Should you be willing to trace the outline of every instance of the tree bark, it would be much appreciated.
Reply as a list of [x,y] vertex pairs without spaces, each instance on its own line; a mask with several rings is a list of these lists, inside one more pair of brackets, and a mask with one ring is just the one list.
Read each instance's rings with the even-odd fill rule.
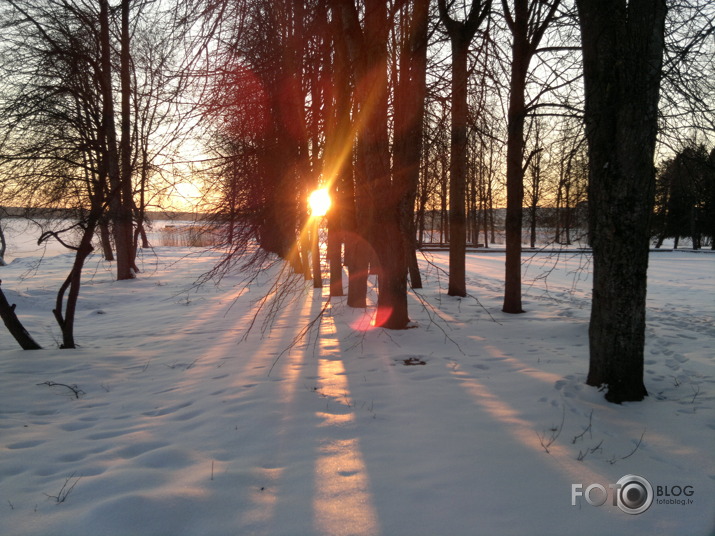
[[310,218],[311,222],[310,228],[311,251],[311,256],[313,276],[313,288],[322,288],[323,284],[321,264],[320,245],[320,226],[322,218],[320,217],[314,216]]
[[468,76],[467,65],[469,41],[464,41],[454,39],[452,47],[452,71],[451,130],[449,195],[449,265],[448,296],[466,296],[466,215],[465,211],[466,193],[467,137],[467,84]]
[[136,250],[134,246],[133,218],[134,206],[132,178],[133,167],[132,162],[131,117],[131,74],[130,63],[131,59],[129,18],[131,0],[122,0],[121,9],[120,81],[121,89],[121,127],[120,150],[121,201],[120,216],[115,224],[115,233],[121,233],[122,254],[125,258],[120,261],[118,251],[118,268],[121,261],[123,265],[122,272],[127,276],[119,279],[133,279],[138,270],[135,262]]
[[108,222],[105,217],[99,224],[100,241],[102,246],[103,254],[105,260],[110,262],[115,260],[114,253],[112,247],[110,230]]
[[0,316],[11,334],[24,350],[28,350],[41,349],[41,347],[32,337],[17,317],[15,310],[15,305],[10,305],[0,287]]
[[[526,115],[525,96],[526,77],[530,56],[528,44],[526,40],[526,21],[517,9],[512,50],[512,58],[508,115],[506,186],[507,190],[507,204],[505,222],[506,247],[505,266],[505,283],[503,312],[516,314],[523,313],[521,285],[521,263],[523,216],[524,182],[523,158],[524,154],[524,123]],[[526,2],[517,1],[525,10]]]
[[[343,237],[340,212],[338,207],[332,207],[327,216],[327,244],[326,251],[330,274],[329,291],[331,297],[340,297],[344,295],[343,286],[343,260],[342,262]],[[338,197],[337,192],[333,189],[332,197],[334,206]]]
[[115,246],[117,253],[117,276],[118,280],[132,279],[134,275],[129,261],[132,242],[131,236],[122,231],[126,223],[126,217],[122,199],[123,191],[114,115],[114,97],[112,89],[111,61],[112,49],[110,41],[109,14],[108,0],[100,0],[100,36],[101,58],[101,72],[102,120],[103,136],[106,143],[105,161],[104,165],[109,179],[110,214],[114,222],[114,230]]
[[7,244],[1,219],[0,221],[0,266],[5,266],[6,264],[4,258],[6,252]]
[[655,172],[653,161],[657,129],[658,102],[664,43],[664,22],[666,10],[665,0],[577,0],[582,36],[586,101],[586,130],[589,149],[589,218],[593,259],[593,292],[589,336],[590,361],[587,385],[607,387],[606,400],[617,403],[642,400],[647,394],[643,379],[645,332],[645,316],[650,223],[654,200]]
[[[77,250],[74,262],[70,273],[58,292],[56,300],[56,306],[53,313],[58,324],[62,332],[63,341],[60,347],[63,349],[72,349],[76,348],[74,336],[74,324],[76,309],[81,283],[81,273],[86,259],[92,251],[91,241],[91,237],[94,232],[93,227],[89,232],[85,230],[81,243]],[[67,300],[63,310],[64,295],[67,291]]]

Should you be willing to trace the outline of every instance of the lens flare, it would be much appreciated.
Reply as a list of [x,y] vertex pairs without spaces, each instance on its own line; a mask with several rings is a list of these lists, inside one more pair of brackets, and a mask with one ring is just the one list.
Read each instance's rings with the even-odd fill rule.
[[331,200],[327,189],[317,189],[310,194],[308,198],[308,203],[311,215],[317,217],[322,217],[327,213],[331,205]]

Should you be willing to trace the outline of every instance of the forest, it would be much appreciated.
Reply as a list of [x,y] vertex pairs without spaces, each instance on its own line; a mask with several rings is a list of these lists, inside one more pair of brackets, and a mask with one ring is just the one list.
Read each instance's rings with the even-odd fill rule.
[[416,255],[426,243],[437,242],[449,248],[448,295],[466,297],[465,254],[467,245],[503,243],[506,251],[503,312],[521,314],[523,247],[548,242],[592,247],[595,273],[590,328],[590,385],[607,387],[607,398],[615,402],[642,399],[646,392],[642,382],[648,249],[668,238],[689,240],[693,248],[715,247],[715,153],[713,148],[714,8],[708,1],[482,0],[332,0],[328,1],[190,0],[172,2],[55,0],[3,0],[0,103],[0,206],[37,210],[60,209],[74,216],[43,232],[38,241],[57,240],[75,254],[74,263],[59,291],[53,313],[62,332],[62,348],[75,348],[74,326],[83,268],[96,242],[107,259],[114,259],[118,281],[137,277],[136,251],[148,247],[149,213],[194,190],[193,206],[220,236],[224,255],[211,274],[217,278],[231,270],[255,271],[276,256],[321,286],[315,222],[305,204],[311,191],[325,189],[333,201],[325,223],[331,296],[342,296],[345,267],[348,306],[365,308],[369,273],[379,277],[375,324],[391,330],[409,328],[408,291],[422,286]]

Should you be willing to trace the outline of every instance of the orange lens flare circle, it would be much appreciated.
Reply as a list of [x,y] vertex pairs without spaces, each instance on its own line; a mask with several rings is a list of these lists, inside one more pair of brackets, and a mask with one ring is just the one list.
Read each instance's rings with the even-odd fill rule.
[[320,217],[325,215],[328,211],[331,205],[331,200],[327,189],[317,189],[310,194],[308,198],[308,204],[311,216]]

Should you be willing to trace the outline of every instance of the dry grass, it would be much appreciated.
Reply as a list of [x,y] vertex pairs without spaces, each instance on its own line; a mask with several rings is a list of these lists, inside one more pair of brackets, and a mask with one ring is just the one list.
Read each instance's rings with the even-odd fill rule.
[[213,226],[202,224],[188,224],[186,225],[168,225],[160,230],[160,245],[172,247],[207,247],[219,245],[222,241],[220,230]]

